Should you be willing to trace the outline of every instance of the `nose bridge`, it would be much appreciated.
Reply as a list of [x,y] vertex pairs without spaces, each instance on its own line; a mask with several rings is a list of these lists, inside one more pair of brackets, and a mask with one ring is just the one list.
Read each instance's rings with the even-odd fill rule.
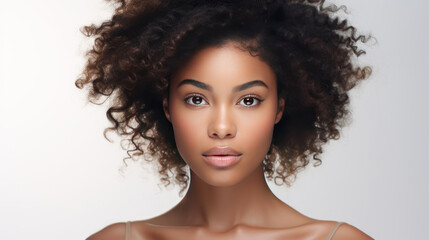
[[210,137],[224,138],[233,137],[236,135],[236,127],[232,110],[227,104],[220,104],[213,107],[212,111],[211,120],[208,129],[208,133]]

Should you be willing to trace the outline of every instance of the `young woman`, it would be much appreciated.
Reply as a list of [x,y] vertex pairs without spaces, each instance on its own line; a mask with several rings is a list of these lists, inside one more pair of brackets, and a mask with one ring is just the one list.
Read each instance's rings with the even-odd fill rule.
[[89,240],[212,239],[333,239],[373,239],[347,223],[314,219],[301,214],[280,200],[270,191],[264,177],[279,184],[289,184],[298,171],[313,161],[320,164],[323,143],[339,137],[339,130],[348,112],[348,91],[370,74],[370,68],[357,66],[355,58],[363,53],[355,44],[368,38],[356,34],[355,28],[334,16],[337,6],[324,6],[324,1],[272,0],[261,1],[157,0],[152,1],[120,0],[113,18],[98,26],[84,27],[86,35],[96,37],[93,49],[88,52],[88,61],[83,76],[75,82],[79,88],[88,87],[90,101],[98,100],[103,96],[112,96],[113,102],[106,114],[114,126],[107,129],[129,138],[132,148],[128,150],[129,157],[159,164],[161,180],[168,185],[173,181],[181,186],[182,192],[189,187],[182,201],[164,214],[147,220],[113,224],[90,236]]

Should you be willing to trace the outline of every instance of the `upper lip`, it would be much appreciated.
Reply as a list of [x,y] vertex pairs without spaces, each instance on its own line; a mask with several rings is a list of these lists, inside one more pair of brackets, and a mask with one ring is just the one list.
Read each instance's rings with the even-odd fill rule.
[[225,155],[225,156],[229,155],[238,156],[243,154],[227,146],[222,146],[224,147],[216,147],[212,148],[207,151],[205,151],[202,155],[206,156],[221,155]]

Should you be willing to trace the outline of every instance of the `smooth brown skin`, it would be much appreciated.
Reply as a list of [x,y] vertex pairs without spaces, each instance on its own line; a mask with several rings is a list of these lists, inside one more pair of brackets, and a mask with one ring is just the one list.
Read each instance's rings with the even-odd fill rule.
[[[326,239],[335,222],[312,219],[298,212],[277,198],[270,190],[265,180],[262,166],[262,162],[270,147],[274,125],[281,120],[284,109],[284,99],[277,99],[277,90],[275,74],[267,64],[256,57],[252,57],[248,52],[238,49],[233,42],[218,48],[206,48],[196,54],[171,80],[169,101],[164,101],[164,109],[167,119],[172,123],[176,142],[180,154],[190,167],[191,171],[190,187],[182,201],[166,213],[148,220],[132,222],[132,240],[201,239],[226,239],[230,240],[243,239],[251,240],[256,239],[278,240],[293,239]],[[227,169],[217,169],[205,163],[202,159],[202,153],[215,146],[228,146],[243,153],[239,163]],[[88,240],[124,240],[125,223],[117,223],[109,226],[88,238]],[[351,225],[342,224],[332,239],[363,240],[372,238]],[[268,86],[254,85],[242,91],[233,91],[238,86],[259,79]],[[192,79],[209,85],[211,90],[203,89],[192,84],[178,84],[185,79]],[[263,100],[250,99],[245,97],[256,97]]]

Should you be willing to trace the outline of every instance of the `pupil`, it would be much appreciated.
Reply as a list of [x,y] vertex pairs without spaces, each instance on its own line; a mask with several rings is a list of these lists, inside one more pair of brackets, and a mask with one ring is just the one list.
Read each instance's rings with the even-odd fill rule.
[[252,105],[253,103],[253,98],[245,98],[244,101],[245,104],[248,105]]
[[202,100],[201,97],[194,97],[192,102],[195,104],[200,104]]

